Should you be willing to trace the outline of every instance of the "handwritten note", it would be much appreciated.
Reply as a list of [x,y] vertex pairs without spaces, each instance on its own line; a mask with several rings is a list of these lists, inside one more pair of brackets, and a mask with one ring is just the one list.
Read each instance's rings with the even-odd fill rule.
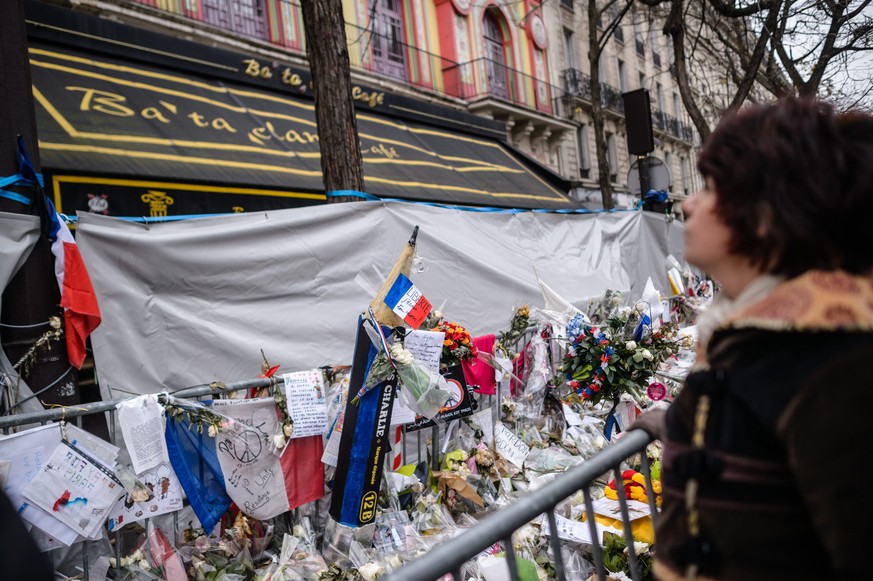
[[53,516],[85,537],[92,537],[102,525],[116,501],[125,491],[109,468],[97,463],[70,444],[60,443],[54,450],[42,470],[38,472],[23,490],[25,499],[53,515]]
[[[423,364],[425,368],[438,373],[441,353],[445,336],[444,332],[414,330],[407,333],[404,342],[404,348],[408,350],[416,360]],[[395,397],[391,417],[392,426],[415,422],[416,414],[402,402],[400,398]],[[400,389],[404,389],[402,383]]]
[[280,457],[271,452],[272,437],[280,431],[273,397],[250,400],[217,400],[213,402],[214,410],[232,420],[228,428],[221,430],[216,438],[216,451],[224,478],[227,493],[245,514],[261,520],[274,517],[290,509]]
[[430,313],[432,306],[417,287],[404,275],[400,273],[385,296],[384,302],[413,329],[417,329]]
[[77,532],[41,509],[27,502],[22,495],[23,489],[42,468],[52,452],[62,440],[58,423],[49,424],[0,438],[0,456],[11,461],[10,469],[4,490],[24,521],[58,540],[63,544],[69,546],[80,536]]
[[324,434],[327,430],[327,408],[325,396],[325,388],[322,374],[317,368],[306,371],[287,373],[283,375],[289,416],[293,419],[294,427],[291,437],[297,438]]
[[508,461],[522,469],[524,461],[530,452],[529,447],[502,423],[497,423],[494,430],[495,448],[498,453]]
[[131,458],[135,473],[140,474],[161,464],[169,461],[164,440],[164,426],[163,407],[158,403],[157,394],[139,396],[138,397],[118,404],[117,408],[122,434]]

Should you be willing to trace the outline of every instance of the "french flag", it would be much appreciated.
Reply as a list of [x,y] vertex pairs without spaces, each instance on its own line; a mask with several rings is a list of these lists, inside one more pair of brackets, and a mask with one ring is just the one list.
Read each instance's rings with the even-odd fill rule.
[[430,313],[432,306],[417,287],[404,274],[400,272],[384,298],[385,304],[412,328],[417,329]]
[[69,363],[80,370],[86,355],[86,339],[101,322],[101,318],[97,300],[90,279],[76,243],[69,229],[63,219],[55,210],[51,201],[47,199],[48,209],[50,214],[49,237],[51,244],[51,250],[55,258],[55,272],[61,296],[61,305],[64,310],[66,341]]

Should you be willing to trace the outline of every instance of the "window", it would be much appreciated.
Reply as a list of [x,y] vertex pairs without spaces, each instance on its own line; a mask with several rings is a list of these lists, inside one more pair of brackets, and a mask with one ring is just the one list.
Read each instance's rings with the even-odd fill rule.
[[625,70],[625,65],[624,60],[618,59],[618,67],[619,87],[622,93],[627,92],[627,86]]
[[638,54],[644,56],[645,54],[645,45],[643,36],[642,32],[642,28],[638,20],[639,16],[638,14],[633,14],[632,16],[634,36],[635,40],[636,50]]
[[610,174],[610,181],[613,183],[617,183],[618,179],[618,163],[617,158],[615,138],[614,134],[607,132],[606,134],[607,150],[607,158]]
[[683,194],[686,196],[690,195],[691,183],[690,185],[688,162],[687,158],[683,157],[680,160],[680,166],[681,178],[682,182]]
[[673,93],[673,106],[674,114],[677,119],[682,119],[681,108],[681,103],[679,95],[677,93]]
[[578,159],[580,175],[581,178],[589,178],[590,176],[591,162],[589,144],[589,140],[588,125],[583,125],[578,128],[576,135],[577,139]]
[[657,31],[654,24],[650,25],[649,33],[650,43],[652,52],[653,62],[655,67],[660,68],[661,66],[661,61],[660,54],[658,46],[658,40]]
[[563,32],[565,57],[566,68],[573,69],[577,69],[577,64],[575,50],[575,40],[573,31],[565,28]]
[[504,35],[498,18],[493,10],[487,10],[484,14],[483,26],[486,63],[486,72],[490,94],[498,97],[509,98],[507,80],[508,74],[504,46]]
[[668,190],[671,194],[673,191],[673,178],[672,157],[670,153],[665,153],[665,165],[667,169],[668,173]]
[[[615,38],[617,42],[624,43],[624,36],[623,29],[620,21],[615,28],[613,33]],[[616,7],[614,5],[610,11],[610,17],[611,21],[615,21],[619,15],[619,9]]]
[[203,18],[204,22],[222,29],[248,36],[259,38],[266,38],[266,25],[260,4],[260,0],[238,0],[231,2],[224,0],[201,0]]
[[639,74],[639,88],[645,88],[646,84],[645,79],[645,75],[642,71]]
[[406,79],[405,48],[403,38],[402,11],[401,0],[371,0],[371,9],[374,21],[373,26],[375,33],[371,39],[374,70],[401,79]]
[[659,112],[663,112],[665,111],[662,86],[659,81],[656,85],[656,96],[657,104]]

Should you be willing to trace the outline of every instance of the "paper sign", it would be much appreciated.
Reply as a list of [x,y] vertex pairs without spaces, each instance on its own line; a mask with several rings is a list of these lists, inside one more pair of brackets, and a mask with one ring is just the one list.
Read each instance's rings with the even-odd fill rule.
[[529,447],[502,423],[497,423],[494,430],[495,446],[496,451],[504,458],[519,468],[523,468],[523,464],[530,451]]
[[125,443],[130,456],[134,471],[140,474],[163,463],[169,462],[164,437],[164,426],[163,407],[158,403],[157,394],[139,396],[121,403],[117,405],[119,422]]
[[285,475],[279,457],[270,450],[272,438],[280,429],[273,397],[245,400],[214,400],[213,410],[233,420],[229,427],[221,430],[216,438],[216,451],[223,474],[227,494],[245,514],[260,520],[271,518],[290,509],[285,482]]
[[413,329],[417,329],[430,313],[432,305],[407,277],[400,272],[383,300],[389,307]]
[[[619,501],[606,498],[602,498],[593,502],[593,507],[596,514],[615,519],[622,519]],[[650,515],[651,513],[648,503],[641,502],[633,500],[627,500],[629,516],[630,522]]]
[[147,501],[135,502],[129,494],[123,495],[116,503],[111,510],[107,521],[109,533],[117,530],[130,523],[172,512],[183,508],[183,495],[181,486],[169,461],[139,475],[140,479],[151,492],[152,498]]
[[107,517],[111,508],[125,491],[110,469],[87,456],[70,444],[63,442],[56,447],[41,471],[37,473],[23,491],[23,496],[30,502],[48,512],[56,518],[85,537],[92,537],[100,528]]
[[[89,455],[109,466],[115,466],[120,449],[116,446],[74,425],[67,424],[65,427],[67,438],[72,444]],[[160,440],[163,442],[163,435]]]
[[327,409],[323,376],[320,370],[316,369],[304,371],[283,374],[288,412],[294,424],[291,438],[297,438],[324,434],[327,430]]
[[[404,346],[413,356],[420,363],[427,369],[439,373],[439,367],[445,333],[430,331],[414,330],[407,333],[404,339]],[[410,424],[416,420],[416,414],[402,402],[400,398],[395,397],[392,412],[392,425]],[[405,388],[401,384],[401,389]]]
[[[579,542],[588,544],[592,544],[592,540],[589,522],[585,522],[568,519],[556,514],[555,516],[557,536],[561,539],[573,542]],[[596,529],[600,538],[598,542],[602,542],[604,532],[611,532],[617,534],[624,534],[620,530],[600,524],[595,522]],[[542,530],[544,535],[551,536],[551,532],[547,516],[544,515],[542,521]]]
[[49,424],[0,438],[0,457],[7,459],[11,462],[7,481],[4,489],[11,502],[25,522],[36,527],[51,537],[57,539],[68,547],[80,537],[76,531],[37,507],[27,503],[22,494],[22,490],[41,469],[52,452],[62,439],[58,423]]

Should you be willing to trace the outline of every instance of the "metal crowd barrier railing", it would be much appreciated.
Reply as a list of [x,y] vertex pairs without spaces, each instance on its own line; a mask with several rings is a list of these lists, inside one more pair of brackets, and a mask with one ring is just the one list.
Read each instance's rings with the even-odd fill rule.
[[[450,561],[442,557],[435,562],[430,556],[417,561],[394,574],[397,579],[434,579],[460,565],[480,551],[497,541],[509,538],[511,532],[530,520],[526,515],[532,510],[531,517],[548,511],[551,527],[555,531],[553,508],[557,503],[585,486],[626,457],[644,448],[647,441],[632,448],[627,444],[636,444],[640,434],[632,433],[625,437],[620,444],[610,448],[510,507],[499,512],[499,519],[490,518],[463,534],[465,551],[458,551]],[[74,421],[81,429],[83,416],[100,413],[108,414],[107,423],[110,442],[116,445],[116,406],[131,398],[120,398],[111,400],[56,407],[40,411],[0,416],[0,431],[7,436],[14,427],[43,425],[56,421]],[[428,430],[420,430],[408,435],[404,426],[401,442],[401,456],[403,463],[418,462],[428,457],[427,448],[431,450],[430,458],[437,470],[440,454],[440,441],[448,437],[446,425],[437,425]],[[169,394],[175,397],[195,399],[249,389],[275,387],[275,378],[257,378],[226,384],[206,384],[179,389]],[[494,395],[478,395],[479,410],[490,409],[495,422],[500,418],[500,403],[504,394],[498,384]],[[520,353],[538,331],[532,327],[512,347]],[[88,540],[82,542],[83,573],[82,580],[89,581]],[[114,549],[116,560],[121,561],[119,531],[114,531]],[[457,538],[431,554],[444,555],[445,546],[456,546]],[[556,570],[563,580],[563,570],[559,554]],[[622,501],[622,515],[627,520],[627,503]],[[416,571],[427,571],[435,573],[432,577],[422,576]],[[587,506],[591,515],[591,497],[586,494]],[[519,581],[513,560],[513,581]],[[416,447],[410,450],[413,433]],[[471,553],[468,548],[482,544]],[[508,554],[513,550],[510,543],[506,549]],[[594,552],[599,564],[600,552]],[[178,524],[174,520],[174,527],[178,534]],[[644,464],[647,479],[648,465]],[[445,563],[451,563],[451,567],[445,568]]]
[[[565,569],[560,540],[556,533],[555,506],[582,490],[584,498],[588,525],[593,541],[591,550],[599,581],[606,581],[606,571],[603,564],[602,551],[596,528],[591,487],[595,480],[612,470],[617,483],[622,481],[621,468],[622,461],[639,453],[647,487],[651,491],[651,473],[645,450],[652,438],[642,430],[634,430],[626,433],[616,442],[581,464],[569,470],[541,488],[522,497],[506,508],[491,514],[463,533],[431,550],[426,554],[386,577],[385,581],[435,581],[450,573],[455,581],[463,581],[463,566],[499,541],[504,549],[512,581],[519,581],[512,536],[517,529],[545,514],[548,520],[550,533],[549,537],[557,580],[566,581]],[[642,580],[641,567],[635,552],[627,501],[622,494],[618,494],[624,538],[627,546],[629,568],[634,581]],[[652,494],[648,496],[653,524],[657,514],[657,508]]]

